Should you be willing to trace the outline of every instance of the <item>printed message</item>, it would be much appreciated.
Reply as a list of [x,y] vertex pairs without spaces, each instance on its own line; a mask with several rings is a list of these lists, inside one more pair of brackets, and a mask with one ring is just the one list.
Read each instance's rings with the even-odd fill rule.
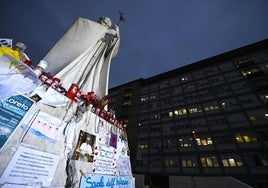
[[11,160],[11,161],[5,170],[0,180],[0,184],[9,183],[19,184],[23,183],[36,182],[42,182],[42,186],[50,186],[52,180],[54,175],[59,158],[59,156],[45,152],[40,151],[24,147],[19,147]]
[[22,95],[15,95],[4,101],[3,105],[0,106],[0,150],[6,142],[17,127],[26,114],[34,103],[32,100]]

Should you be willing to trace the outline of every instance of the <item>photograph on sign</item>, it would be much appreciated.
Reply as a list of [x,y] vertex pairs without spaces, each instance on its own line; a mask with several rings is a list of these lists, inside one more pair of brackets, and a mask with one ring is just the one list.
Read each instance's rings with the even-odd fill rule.
[[80,131],[77,143],[76,148],[75,150],[72,158],[75,160],[77,160],[87,162],[93,162],[94,152],[94,148],[93,148],[95,144],[96,138],[96,136],[81,130]]

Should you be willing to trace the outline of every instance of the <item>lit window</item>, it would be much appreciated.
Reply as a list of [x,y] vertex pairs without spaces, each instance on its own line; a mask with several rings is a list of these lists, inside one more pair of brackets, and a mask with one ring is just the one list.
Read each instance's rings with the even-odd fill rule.
[[169,117],[172,117],[173,116],[173,112],[169,112]]
[[193,165],[191,160],[187,160],[187,166],[193,166]]
[[202,139],[201,141],[202,145],[205,145],[203,146],[207,145],[207,143],[205,139]]
[[207,166],[206,161],[206,159],[204,158],[199,159],[201,160],[201,164],[204,168],[205,167]]
[[212,165],[213,167],[212,159],[210,158],[206,158],[207,166],[211,167]]
[[238,136],[237,134],[236,139],[238,143],[243,143],[244,142],[242,137],[239,135]]
[[187,166],[186,160],[182,160],[182,166],[185,167]]
[[212,138],[207,138],[207,143],[208,145],[212,145],[213,143],[211,139]]
[[257,142],[257,138],[255,137],[251,137],[251,141],[253,142]]
[[245,142],[251,142],[250,137],[248,135],[244,135],[243,137]]
[[222,162],[224,167],[228,167],[229,165],[228,161],[226,159],[222,159]]
[[250,120],[252,121],[256,121],[256,117],[254,116],[250,116]]
[[197,145],[201,145],[201,141],[200,138],[196,138]]
[[235,160],[233,159],[228,159],[228,160],[230,164],[230,166],[234,167],[235,166],[236,166]]

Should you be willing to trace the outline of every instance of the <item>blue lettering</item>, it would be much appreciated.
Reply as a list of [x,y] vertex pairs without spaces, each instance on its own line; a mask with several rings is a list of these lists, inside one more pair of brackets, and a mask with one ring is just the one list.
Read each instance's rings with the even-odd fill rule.
[[104,177],[102,176],[101,176],[100,181],[95,181],[91,182],[91,177],[89,177],[86,179],[86,183],[90,185],[87,185],[86,188],[95,188],[104,187],[105,186],[104,183],[104,179],[103,181]]
[[9,103],[15,105],[15,106],[24,110],[26,111],[30,108],[29,107],[34,103],[29,100],[25,99],[20,96],[14,96],[10,98],[6,101]]
[[116,185],[129,185],[129,181],[127,180],[120,179],[122,178],[120,176],[119,179],[116,180]]
[[115,186],[115,178],[113,178],[110,180],[109,178],[106,184],[106,186],[111,187]]

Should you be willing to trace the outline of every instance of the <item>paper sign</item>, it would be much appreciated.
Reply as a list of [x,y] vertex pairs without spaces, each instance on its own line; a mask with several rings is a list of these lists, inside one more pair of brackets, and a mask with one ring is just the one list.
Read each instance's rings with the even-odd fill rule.
[[0,150],[6,142],[17,127],[26,114],[30,109],[34,103],[34,101],[22,95],[16,95],[11,97],[2,103],[0,107]]
[[118,176],[106,175],[88,174],[86,174],[86,177],[82,176],[80,182],[80,188],[95,188],[99,187],[106,188],[135,188],[135,186],[134,179],[131,177]]
[[33,134],[34,134],[39,137],[50,142],[55,143],[59,140],[61,132],[64,127],[63,125],[64,125],[63,121],[47,113],[40,111],[38,115],[35,119],[33,123],[30,126],[29,122],[25,122],[22,126],[23,129],[28,130]]
[[45,152],[40,151],[24,147],[19,147],[4,172],[0,180],[0,184],[9,183],[20,184],[24,184],[34,182],[42,182],[42,186],[50,186],[56,169],[59,158],[59,156]]

